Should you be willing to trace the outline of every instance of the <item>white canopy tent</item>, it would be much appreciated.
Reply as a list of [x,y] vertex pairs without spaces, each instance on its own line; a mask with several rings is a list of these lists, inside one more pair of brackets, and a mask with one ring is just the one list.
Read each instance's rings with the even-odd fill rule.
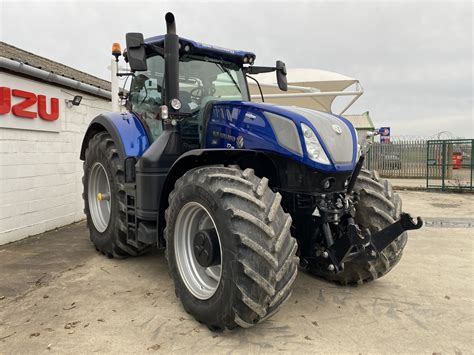
[[[309,108],[327,112],[332,112],[332,104],[336,97],[341,96],[353,96],[352,100],[349,102],[339,114],[343,114],[363,93],[363,89],[358,80],[341,74],[317,69],[297,68],[288,70],[287,78],[288,84],[288,91],[284,92],[279,90],[274,72],[255,75],[251,75],[259,82],[266,102],[284,105],[291,105]],[[261,101],[261,96],[257,85],[253,80],[248,79],[252,100],[257,101]],[[352,90],[344,91],[352,86]]]

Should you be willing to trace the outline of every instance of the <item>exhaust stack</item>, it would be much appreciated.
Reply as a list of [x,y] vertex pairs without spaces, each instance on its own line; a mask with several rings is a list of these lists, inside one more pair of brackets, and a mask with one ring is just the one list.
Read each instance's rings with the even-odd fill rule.
[[176,32],[175,16],[169,11],[165,16],[167,31],[166,35],[164,37],[164,55],[165,67],[164,65],[165,73],[165,100],[164,104],[169,107],[170,112],[177,112],[171,107],[170,103],[172,99],[179,99],[179,37]]

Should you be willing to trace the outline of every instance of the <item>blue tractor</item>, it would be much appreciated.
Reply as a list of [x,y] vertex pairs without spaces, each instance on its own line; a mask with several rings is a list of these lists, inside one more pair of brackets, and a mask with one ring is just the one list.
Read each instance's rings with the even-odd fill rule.
[[84,162],[83,195],[90,237],[97,250],[109,257],[139,256],[154,246],[165,249],[176,292],[186,311],[213,330],[249,327],[271,316],[288,300],[299,268],[341,284],[360,284],[383,276],[399,262],[407,240],[406,230],[420,228],[422,223],[401,212],[401,201],[388,181],[362,168],[365,152],[358,144],[354,127],[343,117],[303,108],[251,102],[247,81],[249,75],[275,71],[280,89],[287,90],[286,69],[283,62],[277,61],[275,67],[254,66],[255,55],[250,52],[221,48],[177,37],[173,13],[165,15],[167,34],[144,40],[141,33],[127,33],[126,38],[127,47],[123,54],[130,66],[131,84],[126,100],[127,112],[101,114],[92,121],[85,135],[80,156]]

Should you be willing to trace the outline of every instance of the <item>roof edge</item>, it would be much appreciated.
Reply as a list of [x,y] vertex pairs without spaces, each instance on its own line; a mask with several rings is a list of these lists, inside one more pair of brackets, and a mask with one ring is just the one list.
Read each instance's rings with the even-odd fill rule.
[[32,77],[45,81],[61,85],[80,91],[105,98],[109,100],[111,99],[111,92],[88,84],[40,69],[14,60],[8,59],[4,57],[0,57],[0,67],[5,69],[23,74]]
[[56,61],[43,57],[33,53],[14,46],[0,40],[0,58],[8,59],[41,70],[72,80],[86,84],[107,91],[111,91],[111,82],[106,80],[76,69]]

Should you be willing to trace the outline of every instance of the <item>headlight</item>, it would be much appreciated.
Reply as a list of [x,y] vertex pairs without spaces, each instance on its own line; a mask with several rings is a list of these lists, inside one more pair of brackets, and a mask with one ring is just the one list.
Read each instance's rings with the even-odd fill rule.
[[301,123],[301,127],[303,132],[306,148],[309,158],[314,161],[323,164],[331,164],[326,154],[323,149],[323,148],[314,132],[311,128],[303,123]]
[[173,98],[170,102],[171,107],[175,110],[177,111],[181,109],[181,103],[179,99],[175,98]]

